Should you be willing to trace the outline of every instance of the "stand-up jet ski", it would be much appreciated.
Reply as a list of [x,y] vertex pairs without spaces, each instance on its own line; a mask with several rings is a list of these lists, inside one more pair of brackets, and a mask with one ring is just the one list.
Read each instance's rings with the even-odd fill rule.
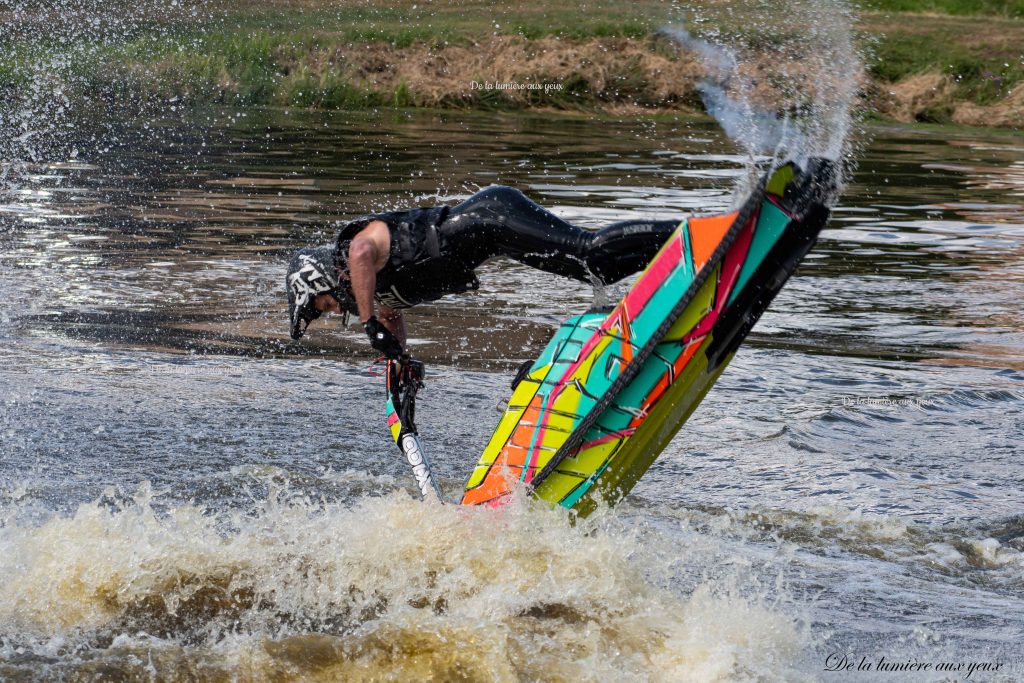
[[[728,214],[685,219],[621,300],[614,307],[586,311],[563,322],[538,358],[517,374],[507,408],[467,483],[460,503],[498,505],[517,487],[526,486],[535,497],[587,514],[600,498],[613,504],[629,492],[687,420],[731,360],[747,334],[817,240],[837,191],[838,171],[834,162],[814,157],[802,165],[789,161],[765,176],[736,211]],[[417,388],[422,385],[422,366],[410,360],[394,361],[388,373],[388,419],[394,439],[414,467],[426,462],[411,416]],[[437,488],[426,464],[416,476],[424,495]]]

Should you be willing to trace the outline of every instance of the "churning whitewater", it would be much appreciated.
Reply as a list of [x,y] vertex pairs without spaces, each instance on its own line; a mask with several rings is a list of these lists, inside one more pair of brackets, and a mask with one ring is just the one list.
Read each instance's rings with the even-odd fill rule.
[[102,498],[36,527],[4,532],[0,618],[7,627],[3,652],[10,673],[28,665],[52,677],[82,678],[105,669],[138,678],[156,672],[164,681],[237,675],[254,680],[283,677],[310,680],[470,680],[575,679],[583,661],[587,678],[641,677],[662,680],[712,680],[723,676],[757,678],[767,669],[786,679],[806,639],[805,630],[764,596],[744,597],[736,585],[749,582],[748,570],[733,568],[725,578],[700,577],[702,572],[723,573],[712,565],[689,567],[686,593],[672,588],[679,579],[678,558],[663,551],[674,545],[682,554],[708,544],[695,532],[669,537],[604,515],[575,527],[565,515],[519,500],[502,511],[423,504],[403,492],[363,498],[350,505],[316,503],[272,484],[268,497],[244,513],[216,515],[187,503],[156,510],[159,500],[144,490],[129,499]]

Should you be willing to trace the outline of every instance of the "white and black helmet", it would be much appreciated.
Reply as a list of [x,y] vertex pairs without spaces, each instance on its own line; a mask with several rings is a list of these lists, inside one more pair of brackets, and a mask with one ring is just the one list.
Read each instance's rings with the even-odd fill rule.
[[290,336],[294,339],[300,339],[310,323],[322,314],[314,306],[314,299],[321,293],[329,293],[342,305],[343,311],[350,308],[351,296],[339,286],[339,280],[335,267],[335,250],[332,244],[318,247],[309,247],[298,250],[291,259],[286,277],[286,287],[288,295],[290,323]]

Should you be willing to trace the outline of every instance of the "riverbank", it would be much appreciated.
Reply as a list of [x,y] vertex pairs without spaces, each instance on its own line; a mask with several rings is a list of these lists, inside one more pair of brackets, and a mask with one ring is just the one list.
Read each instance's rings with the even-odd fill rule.
[[[140,27],[124,40],[105,40],[68,62],[71,89],[93,100],[282,106],[323,109],[402,107],[559,110],[598,113],[697,113],[704,108],[697,86],[708,73],[698,55],[663,33],[662,28],[686,18],[666,15],[663,4],[648,0],[621,6],[608,3],[587,4],[586,11],[570,2],[555,10],[529,4],[496,11],[485,3],[418,3],[410,0],[353,7],[324,0],[279,0],[267,3],[227,0],[216,6],[197,6],[188,21],[167,16]],[[982,7],[945,0],[882,0],[858,13],[855,38],[866,64],[858,101],[865,116],[889,120],[1005,127],[1024,127],[1024,2],[1014,1]],[[694,33],[716,36],[714,41],[741,50],[755,72],[789,58],[788,73],[800,74],[800,56],[778,49],[803,29],[758,21],[756,16],[721,12],[709,3]],[[19,15],[24,31],[6,38],[12,45],[0,59],[0,90],[30,83],[54,44],[34,39],[33,22],[41,29],[48,17]],[[766,85],[761,104],[773,104]]]

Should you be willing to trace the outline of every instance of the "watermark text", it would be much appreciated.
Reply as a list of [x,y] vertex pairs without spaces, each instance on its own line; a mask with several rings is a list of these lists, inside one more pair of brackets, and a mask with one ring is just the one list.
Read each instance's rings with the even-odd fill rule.
[[891,673],[895,674],[917,672],[933,672],[957,675],[965,680],[970,679],[973,674],[998,672],[1004,666],[1004,662],[980,661],[933,660],[920,660],[914,657],[906,658],[892,658],[884,656],[865,656],[852,653],[834,652],[825,657],[824,670],[830,672],[864,672]]
[[842,405],[846,407],[857,406],[880,407],[906,407],[923,408],[930,404],[927,400],[915,397],[901,398],[877,397],[866,397],[846,396],[841,399]]
[[533,91],[554,92],[561,91],[563,87],[562,83],[557,83],[547,82],[543,83],[523,82],[486,82],[470,81],[470,90],[499,91]]

